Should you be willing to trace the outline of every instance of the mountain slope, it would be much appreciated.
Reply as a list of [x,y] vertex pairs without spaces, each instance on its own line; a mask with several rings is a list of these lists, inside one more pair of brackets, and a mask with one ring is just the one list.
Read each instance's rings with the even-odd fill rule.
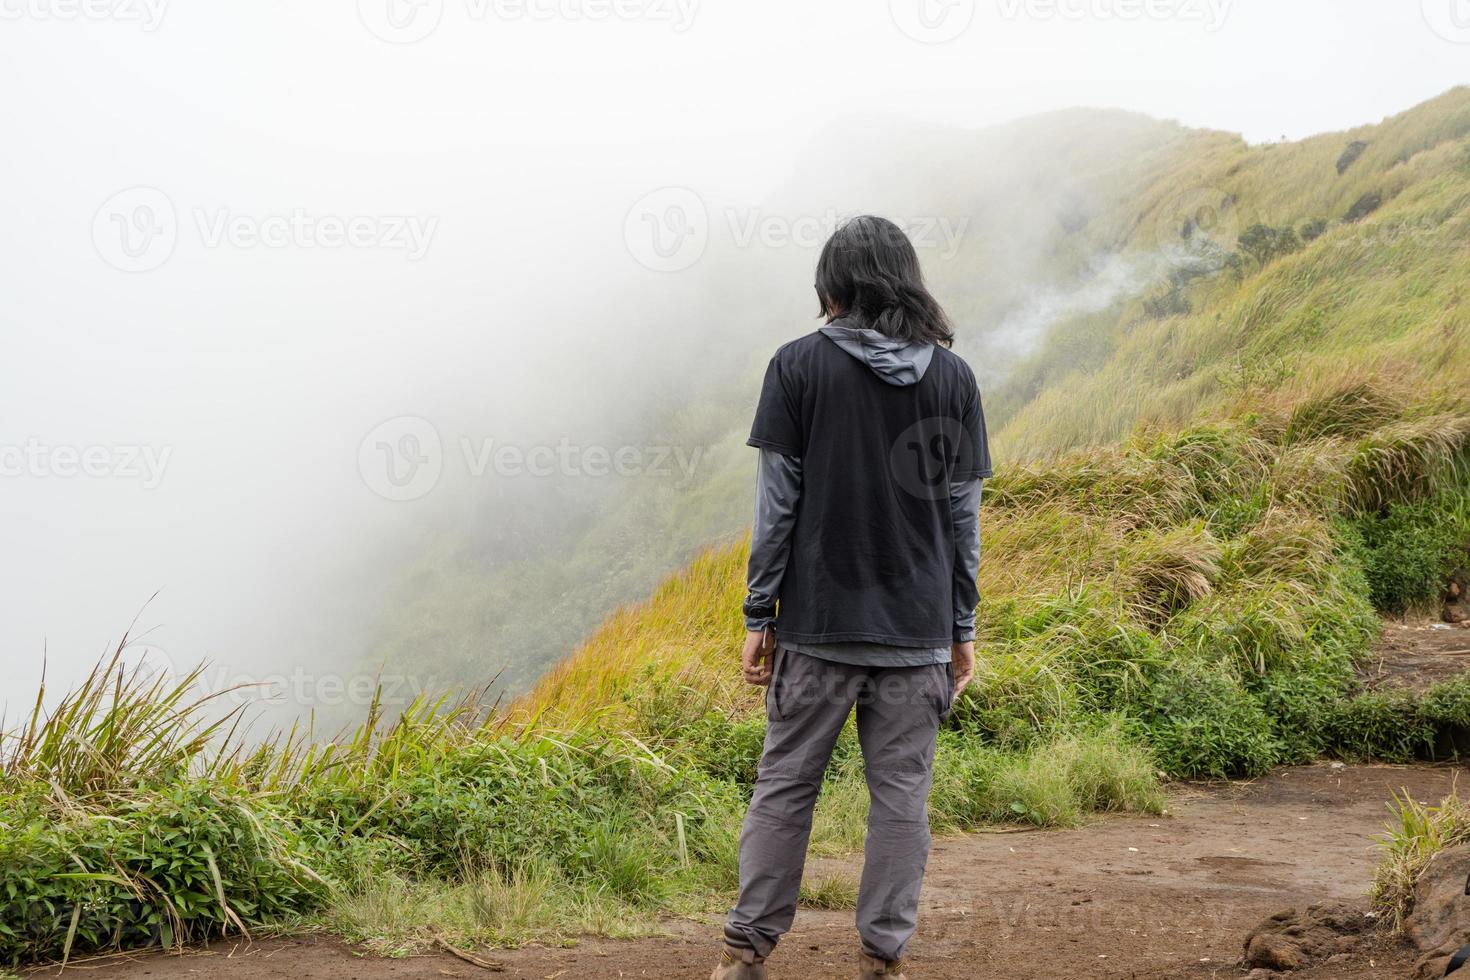
[[[1018,460],[1117,441],[1139,424],[1174,428],[1271,400],[1286,408],[1348,369],[1367,378],[1380,373],[1449,390],[1467,381],[1458,291],[1466,266],[1464,251],[1465,134],[1470,131],[1470,94],[1461,88],[1376,125],[1288,144],[1250,146],[1238,137],[1111,111],[1071,110],[972,132],[888,121],[862,128],[881,135],[871,152],[836,169],[823,164],[832,140],[818,139],[796,173],[822,173],[820,183],[798,177],[745,220],[877,211],[903,219],[927,237],[919,248],[929,277],[959,324],[959,349],[982,377],[997,460]],[[560,501],[538,551],[508,558],[472,523],[441,535],[409,564],[378,625],[373,663],[406,664],[435,683],[475,683],[498,669],[511,692],[523,689],[614,606],[647,594],[661,576],[713,541],[733,541],[747,524],[752,460],[743,443],[745,422],[768,352],[811,326],[791,319],[793,310],[807,313],[813,248],[763,248],[715,238],[702,264],[632,301],[696,326],[688,342],[699,350],[677,391],[655,401],[634,426],[635,436],[703,453],[690,479],[631,481],[569,508],[553,485],[539,502]],[[1264,265],[1236,243],[1254,225],[1295,236],[1297,249],[1270,236]],[[1346,217],[1377,200],[1376,209],[1356,221]]]
[[[1118,245],[1117,257],[1158,273],[1134,293],[1062,320],[997,389],[1000,468],[984,504],[981,618],[988,665],[970,698],[978,727],[1022,739],[1118,712],[1180,773],[1256,771],[1274,762],[1315,755],[1329,740],[1321,713],[1352,688],[1352,665],[1376,631],[1370,600],[1382,601],[1383,557],[1364,544],[1403,524],[1441,542],[1465,539],[1470,358],[1460,292],[1470,268],[1470,91],[1458,90],[1380,125],[1292,145],[1249,147],[1210,135],[1184,141],[1199,154],[1186,164],[1173,152],[1146,190],[1072,227]],[[639,724],[637,706],[668,682],[703,694],[694,702],[741,714],[753,703],[728,666],[738,641],[744,552],[734,545],[710,551],[664,584],[647,603],[618,612],[520,702],[516,711],[558,725]],[[1159,727],[1175,716],[1216,722],[1239,737],[1208,759],[1174,758],[1183,743]],[[1354,141],[1368,144],[1338,172],[1344,149]],[[1403,562],[1448,560],[1445,546]],[[1372,213],[1348,216],[1358,202],[1377,197]],[[1311,731],[1298,730],[1297,708],[1312,716]]]
[[[1460,284],[1466,271],[1470,94],[1459,90],[1381,125],[1294,146],[1246,147],[1237,139],[1114,114],[1075,114],[933,139],[936,155],[886,188],[892,204],[967,207],[981,230],[933,272],[945,299],[996,326],[967,334],[964,349],[987,379],[999,468],[984,500],[980,672],[940,733],[929,818],[940,832],[999,822],[1065,826],[1099,810],[1157,813],[1164,805],[1159,776],[1238,776],[1324,755],[1402,761],[1443,751],[1445,736],[1470,724],[1470,676],[1414,692],[1370,688],[1354,671],[1381,625],[1378,616],[1436,603],[1449,575],[1465,586],[1470,536],[1470,396]],[[250,743],[193,688],[199,672],[174,680],[129,670],[120,652],[47,715],[39,710],[0,735],[0,964],[186,941],[314,918],[341,934],[393,947],[624,930],[655,915],[713,908],[737,882],[736,835],[764,736],[758,695],[736,671],[745,545],[712,545],[642,602],[618,611],[505,712],[425,697],[401,713],[376,702],[366,724],[326,743],[298,730]],[[764,277],[705,280],[726,303],[710,330],[749,360],[729,367],[708,397],[649,412],[647,432],[721,446],[718,461],[683,487],[635,482],[566,517],[559,487],[483,504],[532,505],[517,514],[576,542],[573,554],[538,559],[531,544],[485,532],[424,550],[389,636],[422,672],[471,670],[486,641],[534,635],[539,619],[557,636],[713,528],[743,526],[751,457],[740,441],[760,360],[784,325],[751,331],[729,299],[802,263],[767,255]],[[813,847],[831,854],[861,847],[866,799],[860,752],[850,728],[840,738],[816,819]],[[778,288],[761,303],[796,308]]]

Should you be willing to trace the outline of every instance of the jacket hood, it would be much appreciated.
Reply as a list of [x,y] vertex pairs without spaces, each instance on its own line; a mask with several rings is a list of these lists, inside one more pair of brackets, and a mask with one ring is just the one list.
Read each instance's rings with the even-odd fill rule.
[[820,328],[820,332],[836,343],[838,347],[864,363],[880,378],[887,383],[896,386],[909,386],[919,383],[933,359],[934,345],[901,340],[889,337],[873,329],[848,326],[838,320]]

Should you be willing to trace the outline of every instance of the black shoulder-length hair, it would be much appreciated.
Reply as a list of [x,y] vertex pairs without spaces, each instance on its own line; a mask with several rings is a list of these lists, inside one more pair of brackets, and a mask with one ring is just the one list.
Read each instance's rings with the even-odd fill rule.
[[871,328],[895,339],[952,346],[954,331],[943,309],[925,287],[915,248],[899,226],[884,218],[865,215],[848,220],[837,229],[823,247],[817,266],[815,286],[820,304],[820,314],[830,319],[841,316],[855,326]]

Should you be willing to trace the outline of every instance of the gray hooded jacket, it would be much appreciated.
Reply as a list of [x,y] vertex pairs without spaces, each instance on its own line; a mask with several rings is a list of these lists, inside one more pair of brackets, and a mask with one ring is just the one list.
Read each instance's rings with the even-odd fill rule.
[[[775,608],[790,552],[790,542],[802,490],[801,459],[768,449],[760,449],[755,512],[747,585],[753,605]],[[819,331],[844,351],[867,365],[882,381],[895,386],[911,386],[922,380],[934,356],[934,346],[898,340],[871,329],[832,324]],[[845,642],[824,644],[784,644],[795,651],[834,661],[865,666],[915,666],[950,661],[950,648],[920,649],[868,643]],[[973,581],[978,572],[980,549],[978,516],[983,479],[950,485],[950,503],[956,543],[956,575],[965,574]],[[975,608],[954,608],[955,641],[974,640]],[[747,630],[762,630],[772,625],[772,618],[746,618]]]

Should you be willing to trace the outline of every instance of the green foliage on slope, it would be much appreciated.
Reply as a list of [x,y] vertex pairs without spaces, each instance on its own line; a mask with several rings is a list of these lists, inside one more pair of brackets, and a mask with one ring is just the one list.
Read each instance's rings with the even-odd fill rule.
[[[959,345],[982,379],[997,461],[1019,461],[1119,441],[1141,426],[1168,429],[1260,408],[1285,409],[1346,377],[1394,377],[1429,392],[1470,388],[1465,316],[1459,294],[1470,265],[1465,243],[1470,226],[1470,90],[1458,89],[1379,124],[1293,143],[1250,146],[1234,135],[1191,130],[1127,113],[1071,110],[971,133],[895,124],[894,141],[926,152],[903,154],[903,166],[878,163],[817,187],[794,184],[770,203],[774,213],[819,213],[828,207],[943,219],[964,230],[952,248],[920,248],[927,274],[960,326]],[[719,309],[683,311],[707,340],[707,383],[683,402],[664,402],[641,423],[645,440],[704,451],[692,480],[622,482],[564,527],[547,528],[548,550],[507,559],[471,527],[452,529],[424,548],[384,603],[371,663],[411,668],[431,683],[476,683],[503,667],[506,689],[521,691],[614,607],[648,593],[665,573],[713,541],[736,539],[747,524],[753,458],[742,442],[764,361],[775,347],[814,325],[792,320],[791,283],[806,282],[815,253],[736,250],[713,254],[694,272]],[[1356,202],[1378,196],[1379,207],[1361,220],[1346,220]],[[1341,174],[1337,166],[1346,146],[1366,144]]]
[[[1427,754],[1470,718],[1466,680],[1447,682],[1421,697],[1359,690],[1353,667],[1374,639],[1380,611],[1428,600],[1450,554],[1470,536],[1470,412],[1460,285],[1467,267],[1470,93],[1459,90],[1372,128],[1268,148],[1117,114],[1067,113],[950,141],[896,192],[897,207],[973,210],[984,230],[934,275],[960,315],[1048,327],[1020,346],[1002,331],[975,337],[966,350],[987,377],[1000,469],[985,494],[981,671],[941,735],[931,819],[942,830],[1000,821],[1068,825],[1095,811],[1160,809],[1160,777],[1241,775],[1326,754],[1401,760]],[[763,737],[759,698],[734,669],[746,547],[739,541],[707,548],[639,604],[618,610],[504,714],[428,699],[329,741],[291,734],[248,749],[188,699],[193,679],[151,682],[108,664],[58,707],[0,735],[0,962],[51,957],[310,922],[397,947],[433,940],[511,942],[535,932],[626,931],[653,914],[719,904],[734,882],[735,831]],[[574,544],[558,557],[480,561],[472,539],[438,539],[408,573],[381,648],[440,681],[483,667],[498,645],[528,643],[541,616],[558,636],[705,542],[743,526],[749,462],[738,437],[763,350],[718,397],[649,423],[651,432],[718,447],[713,462],[685,487],[643,485],[561,529]],[[861,843],[861,757],[850,731],[840,740],[814,830],[817,849],[838,852]],[[528,656],[516,681],[528,683],[542,661]],[[989,357],[1022,357],[1002,378]]]

